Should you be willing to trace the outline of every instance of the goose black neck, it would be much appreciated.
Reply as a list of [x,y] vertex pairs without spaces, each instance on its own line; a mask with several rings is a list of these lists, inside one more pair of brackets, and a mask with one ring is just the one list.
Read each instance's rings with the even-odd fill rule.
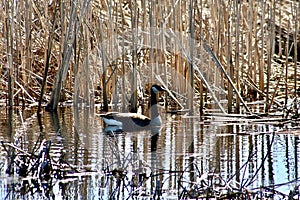
[[150,108],[151,114],[150,112],[151,116],[151,119],[153,119],[157,117],[158,116],[159,116],[157,105],[157,97],[156,93],[151,90],[151,95]]

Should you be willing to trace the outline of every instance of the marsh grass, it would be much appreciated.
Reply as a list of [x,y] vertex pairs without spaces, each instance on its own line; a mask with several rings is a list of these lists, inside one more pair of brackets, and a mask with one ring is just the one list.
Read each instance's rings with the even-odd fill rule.
[[[216,0],[212,1],[197,0],[185,1],[178,0],[154,1],[65,1],[36,1],[1,1],[3,11],[0,18],[1,36],[0,44],[1,70],[1,104],[9,106],[48,105],[49,110],[56,110],[59,103],[72,99],[77,106],[93,106],[95,102],[101,104],[104,110],[108,110],[111,103],[121,106],[123,111],[129,107],[136,111],[140,96],[140,87],[157,82],[156,75],[160,76],[170,90],[177,94],[175,98],[187,109],[203,112],[203,108],[209,109],[213,95],[204,83],[208,81],[209,86],[213,88],[218,101],[222,101],[221,94],[217,94],[216,90],[223,90],[228,103],[224,105],[226,112],[245,112],[240,107],[242,102],[226,78],[211,59],[200,54],[203,49],[202,39],[208,44],[230,77],[242,98],[248,102],[262,100],[265,108],[262,112],[273,112],[275,104],[284,99],[285,103],[280,104],[284,107],[288,99],[296,95],[298,85],[299,49],[299,2],[285,0],[279,1],[253,1],[245,2]],[[205,80],[194,71],[191,62],[198,66]],[[177,34],[177,39],[168,36],[168,29]]]

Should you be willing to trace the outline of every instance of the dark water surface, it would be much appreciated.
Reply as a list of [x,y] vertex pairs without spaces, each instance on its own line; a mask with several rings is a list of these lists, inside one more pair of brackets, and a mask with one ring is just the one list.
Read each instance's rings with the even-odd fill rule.
[[[254,123],[249,120],[238,120],[222,122],[222,119],[217,119],[202,121],[197,117],[189,117],[167,114],[162,116],[164,124],[159,134],[154,135],[149,131],[142,131],[111,136],[103,132],[103,124],[100,117],[96,115],[92,109],[75,110],[71,107],[61,108],[57,115],[43,112],[40,124],[34,110],[16,111],[11,126],[4,112],[1,116],[0,133],[0,141],[22,144],[23,149],[30,151],[41,134],[45,140],[51,140],[51,155],[54,160],[61,159],[85,173],[72,174],[62,180],[54,179],[49,182],[40,183],[33,187],[31,182],[15,174],[11,175],[5,173],[8,163],[6,150],[1,145],[0,150],[1,158],[0,199],[36,199],[46,197],[57,199],[110,199],[121,199],[141,195],[140,199],[146,199],[156,193],[158,187],[162,189],[159,194],[167,199],[176,199],[180,191],[179,188],[188,188],[191,183],[204,181],[210,176],[218,174],[221,180],[225,180],[233,186],[238,187],[243,186],[248,189],[253,189],[263,186],[276,185],[275,190],[288,194],[299,182],[299,167],[300,151],[299,136],[300,130],[289,124],[280,127],[275,123]],[[116,177],[125,176],[119,183]],[[298,179],[298,182],[286,183]]]

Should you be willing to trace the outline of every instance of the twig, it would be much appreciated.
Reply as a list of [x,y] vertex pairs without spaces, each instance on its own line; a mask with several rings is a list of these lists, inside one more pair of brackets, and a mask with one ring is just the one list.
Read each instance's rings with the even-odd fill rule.
[[156,75],[155,76],[156,78],[160,83],[167,91],[168,93],[176,102],[181,108],[182,109],[184,109],[184,107],[177,99],[173,94],[168,88],[167,86],[161,78],[160,76]]
[[[6,145],[15,149],[28,156],[31,158],[33,157],[37,158],[38,156],[34,154],[31,154],[16,146],[12,144],[3,142],[2,140],[1,142],[2,146],[6,147],[4,146]],[[6,151],[7,151],[7,150],[5,147]]]

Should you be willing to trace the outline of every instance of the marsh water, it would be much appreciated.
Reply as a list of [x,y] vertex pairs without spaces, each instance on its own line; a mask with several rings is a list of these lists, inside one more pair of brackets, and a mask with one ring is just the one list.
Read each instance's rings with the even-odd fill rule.
[[[46,197],[56,199],[125,199],[133,197],[144,199],[150,198],[156,191],[158,184],[162,189],[159,194],[166,199],[176,199],[180,188],[187,187],[192,182],[198,182],[205,181],[205,177],[218,174],[224,182],[230,183],[231,186],[244,187],[250,190],[264,186],[269,186],[287,195],[296,186],[299,179],[299,166],[300,152],[299,133],[297,125],[288,123],[281,125],[273,120],[257,122],[240,118],[225,121],[218,118],[213,118],[202,120],[196,116],[192,117],[163,113],[163,126],[158,134],[154,134],[149,131],[122,133],[114,135],[105,133],[101,118],[96,115],[97,109],[74,109],[70,107],[64,107],[56,114],[43,112],[39,122],[35,109],[19,110],[15,111],[12,123],[10,125],[6,114],[2,113],[0,128],[0,140],[11,144],[21,139],[23,149],[30,151],[40,136],[51,141],[51,154],[54,159],[62,159],[67,163],[77,168],[81,173],[72,173],[62,180],[54,179],[50,182],[40,184],[41,188],[34,187],[17,174],[9,175],[6,172],[8,154],[2,145],[0,149],[1,159],[0,199],[34,199]],[[134,176],[145,179],[134,186]],[[122,182],[118,182],[116,177],[117,171],[120,176],[125,176]],[[178,179],[182,180],[183,185],[179,185]],[[115,176],[108,176],[108,171]]]

